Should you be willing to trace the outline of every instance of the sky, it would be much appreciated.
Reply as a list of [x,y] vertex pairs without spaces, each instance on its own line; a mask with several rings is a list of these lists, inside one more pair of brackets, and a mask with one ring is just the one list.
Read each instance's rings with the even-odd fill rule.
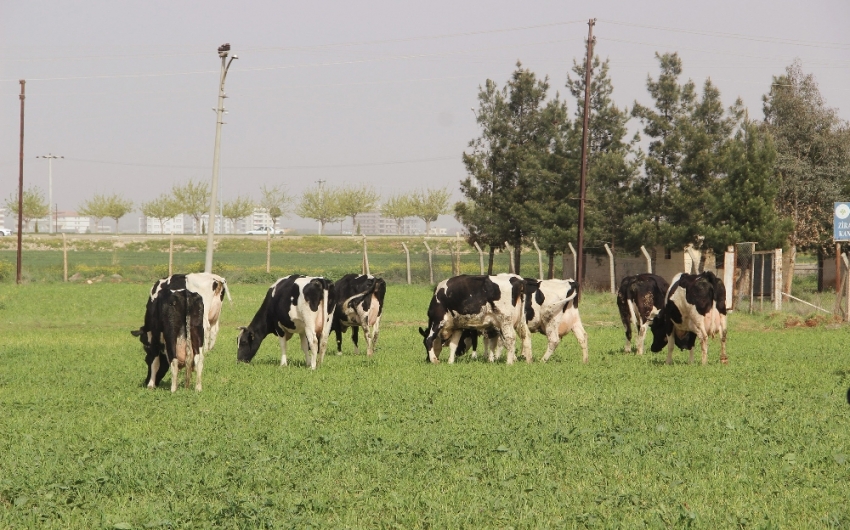
[[[226,78],[226,109],[221,144],[221,184],[224,200],[240,195],[259,199],[261,186],[283,185],[295,199],[322,180],[331,186],[370,184],[384,197],[429,188],[449,188],[460,201],[458,182],[467,176],[460,155],[479,134],[474,115],[479,87],[489,78],[503,87],[519,61],[541,77],[576,109],[565,86],[573,61],[582,62],[589,19],[595,19],[596,55],[609,59],[614,103],[630,109],[635,101],[651,106],[645,82],[659,73],[655,53],[678,52],[683,62],[682,82],[691,78],[699,88],[710,77],[728,107],[740,96],[753,119],[762,119],[762,95],[796,58],[816,79],[826,101],[844,120],[850,119],[850,3],[845,0],[705,0],[697,3],[672,0],[585,2],[470,0],[415,2],[385,1],[250,1],[0,0],[0,200],[17,196],[20,143],[20,79],[26,79],[24,165],[25,187],[38,186],[47,198],[48,161],[36,157],[51,154],[65,156],[52,162],[54,204],[61,210],[73,210],[95,194],[119,193],[140,205],[191,179],[211,181],[221,44],[230,42],[235,59]],[[279,224],[303,230],[317,225],[292,214]],[[138,230],[138,210],[122,220],[121,230]],[[453,232],[461,228],[449,214],[434,223]]]

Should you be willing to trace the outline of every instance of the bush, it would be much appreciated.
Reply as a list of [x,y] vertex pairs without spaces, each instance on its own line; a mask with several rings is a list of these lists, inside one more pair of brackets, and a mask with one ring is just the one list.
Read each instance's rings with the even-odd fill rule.
[[5,281],[8,279],[12,278],[13,274],[15,270],[15,266],[9,262],[0,260],[0,281]]

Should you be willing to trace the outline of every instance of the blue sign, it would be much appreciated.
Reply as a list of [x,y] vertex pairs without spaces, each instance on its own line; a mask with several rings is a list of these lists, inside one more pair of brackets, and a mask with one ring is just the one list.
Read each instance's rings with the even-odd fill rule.
[[850,202],[834,202],[834,242],[850,242]]

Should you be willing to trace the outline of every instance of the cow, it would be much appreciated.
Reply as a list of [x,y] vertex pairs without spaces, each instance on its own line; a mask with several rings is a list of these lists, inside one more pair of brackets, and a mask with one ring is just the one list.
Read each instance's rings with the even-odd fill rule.
[[651,348],[653,352],[660,352],[666,342],[668,346],[667,365],[672,364],[672,354],[674,346],[691,351],[689,362],[693,364],[693,348],[698,337],[702,351],[702,365],[707,364],[708,338],[720,335],[721,341],[721,363],[728,363],[726,352],[727,324],[726,293],[723,282],[709,271],[696,275],[681,273],[674,277],[667,292],[663,308],[653,320],[651,326],[654,338]]
[[281,366],[287,366],[286,343],[295,333],[300,336],[306,364],[314,371],[323,361],[331,328],[331,321],[335,307],[334,286],[333,282],[324,278],[299,275],[291,275],[279,279],[270,287],[259,309],[247,327],[240,327],[237,339],[237,361],[249,363],[256,354],[264,338],[271,333],[279,338],[282,355]]
[[[476,360],[479,336],[483,339],[484,353],[488,355],[490,351],[497,352],[496,348],[498,343],[498,331],[492,327],[482,331],[472,329],[467,329],[463,330],[460,338],[456,352],[456,357],[464,355],[467,351],[471,350],[471,358]],[[443,346],[447,345],[449,341],[444,341]]]
[[175,274],[157,281],[151,289],[151,300],[157,292],[168,285],[172,288],[185,288],[202,296],[204,303],[204,313],[205,351],[209,351],[214,347],[219,329],[219,321],[223,299],[225,295],[231,300],[230,293],[225,279],[218,275],[210,273],[193,273],[189,274]]
[[167,283],[162,280],[157,281],[147,303],[144,325],[140,329],[130,331],[133,336],[139,337],[145,351],[148,370],[146,378],[148,388],[152,389],[158,386],[170,366],[172,375],[171,382],[171,393],[177,390],[179,369],[185,366],[186,387],[190,386],[192,370],[196,372],[195,391],[202,391],[202,375],[204,363],[204,310],[203,297],[199,294],[186,289],[183,275],[175,281]]
[[335,332],[338,354],[342,353],[342,335],[348,328],[352,328],[352,339],[356,352],[359,356],[358,335],[358,328],[363,328],[367,346],[367,356],[373,356],[378,336],[386,289],[386,283],[383,279],[370,275],[347,274],[334,284],[334,290],[336,305],[333,315],[331,330]]
[[632,346],[632,325],[638,333],[636,343],[637,355],[643,355],[645,338],[650,324],[657,314],[661,311],[669,285],[662,277],[649,273],[626,276],[621,282],[617,297],[617,303],[622,322],[625,328],[625,353],[630,353]]
[[546,335],[548,342],[547,351],[540,361],[547,362],[559,344],[562,337],[571,331],[574,333],[582,350],[582,363],[588,363],[588,339],[579,314],[577,297],[579,290],[578,282],[570,279],[566,280],[541,280],[525,278],[525,317],[529,331],[536,332]]
[[[512,365],[516,358],[515,349],[517,332],[522,342],[521,354],[531,363],[531,340],[523,313],[525,283],[521,277],[516,275],[493,276],[461,275],[444,280],[437,285],[428,310],[428,329],[419,328],[429,361],[437,364],[445,340],[449,343],[449,363],[454,363],[458,344],[464,329],[483,330],[493,328],[497,330],[507,349],[507,363]],[[491,351],[489,361],[495,360]]]

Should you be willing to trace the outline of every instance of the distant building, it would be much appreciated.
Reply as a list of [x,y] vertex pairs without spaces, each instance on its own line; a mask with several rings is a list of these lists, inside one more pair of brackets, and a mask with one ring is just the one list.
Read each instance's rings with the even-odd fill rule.
[[161,224],[159,219],[143,216],[139,216],[139,232],[150,234],[184,234],[184,226],[185,216],[182,214],[172,219],[163,220]]
[[90,231],[92,226],[92,219],[86,216],[80,216],[76,211],[58,211],[56,215],[56,227],[58,232],[77,233],[86,233]]
[[[382,216],[380,212],[368,212],[357,215],[357,224],[360,228],[360,233],[364,235],[413,235],[422,232],[417,218],[405,218],[402,222],[400,227],[396,224],[395,220]],[[348,226],[351,226],[349,221]]]

